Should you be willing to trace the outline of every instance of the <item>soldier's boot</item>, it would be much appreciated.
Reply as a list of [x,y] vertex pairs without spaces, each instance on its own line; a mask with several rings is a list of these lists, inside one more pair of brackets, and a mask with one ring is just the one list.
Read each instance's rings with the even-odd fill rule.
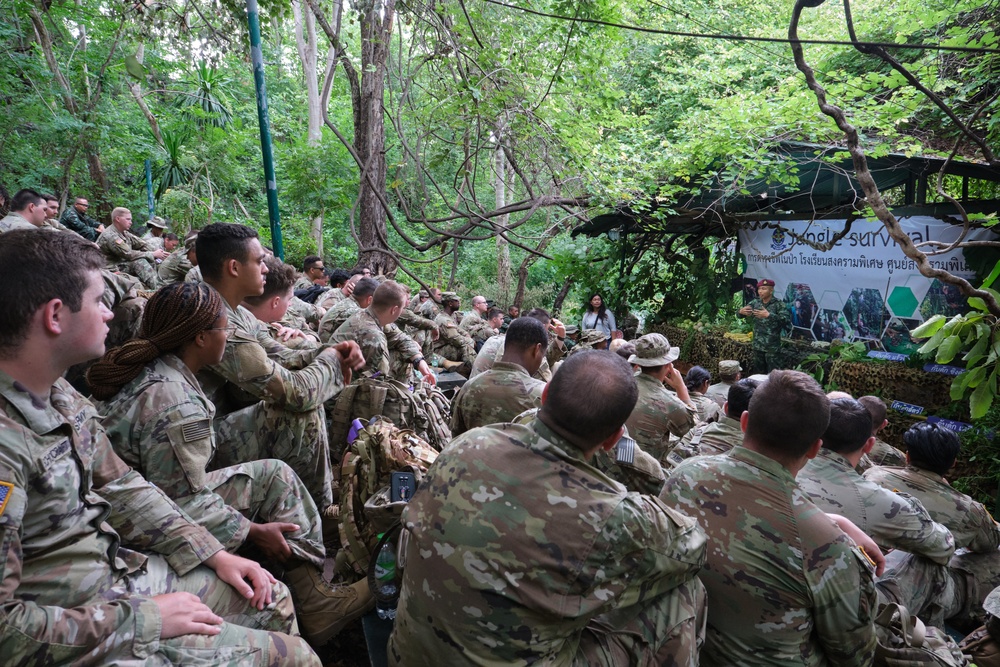
[[442,358],[440,361],[440,365],[448,371],[453,371],[459,368],[463,365],[463,362],[457,361],[453,361]]
[[296,616],[303,635],[314,647],[322,647],[348,625],[373,608],[375,603],[366,578],[353,584],[332,584],[325,581],[319,568],[312,563],[303,563],[286,571],[284,579],[294,598]]
[[322,511],[321,516],[322,533],[324,545],[327,549],[331,551],[339,549],[341,540],[340,538],[339,525],[340,521],[339,516],[339,505],[332,504]]

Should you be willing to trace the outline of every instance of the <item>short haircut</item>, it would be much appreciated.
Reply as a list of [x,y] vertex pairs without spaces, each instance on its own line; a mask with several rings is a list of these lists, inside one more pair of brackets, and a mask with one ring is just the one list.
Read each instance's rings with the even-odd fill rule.
[[551,315],[545,310],[541,308],[533,308],[523,315],[523,317],[531,317],[541,322],[547,327],[551,320]]
[[501,316],[505,313],[502,310],[496,307],[491,307],[487,310],[485,319],[488,320],[492,319],[497,316]]
[[323,261],[321,257],[312,255],[306,257],[303,261],[303,272],[307,272],[315,267],[316,264]]
[[172,232],[168,232],[163,235],[164,240],[168,240],[179,241],[179,237],[174,233]]
[[335,269],[329,272],[330,287],[342,287],[350,278],[352,275],[343,269]]
[[249,247],[252,240],[260,237],[257,232],[251,228],[241,224],[221,223],[213,223],[202,229],[198,235],[196,245],[196,254],[202,275],[207,280],[218,280],[222,278],[224,265],[226,261],[234,259],[244,264],[249,258]]
[[372,307],[377,310],[386,310],[394,306],[405,306],[408,295],[408,289],[404,286],[394,281],[387,280],[375,289],[373,298]]
[[748,407],[749,412],[745,440],[753,443],[769,454],[785,459],[797,459],[807,454],[811,446],[822,436],[830,421],[830,402],[815,379],[801,371],[777,370],[770,373],[767,380],[755,389]]
[[127,213],[131,213],[130,209],[123,207],[116,207],[112,210],[111,217],[112,222],[118,218],[123,216]]
[[360,267],[356,267],[349,272],[349,276],[361,275],[362,277],[364,274],[364,268]]
[[285,263],[276,257],[272,256],[266,258],[264,262],[268,270],[262,295],[256,296],[244,297],[244,300],[254,306],[261,305],[267,300],[276,296],[283,296],[291,292],[296,279],[296,272],[293,266]]
[[634,343],[630,341],[628,341],[618,347],[613,351],[627,361],[630,357],[636,353],[636,347]]
[[520,318],[512,321],[506,332],[504,342],[505,348],[510,348],[521,351],[527,350],[538,344],[542,345],[544,350],[548,343],[548,336],[546,328],[540,321],[532,318]]
[[830,402],[830,422],[827,429],[822,435],[824,448],[840,454],[850,454],[860,450],[871,436],[872,429],[870,412],[854,398],[836,398]]
[[32,318],[39,308],[54,299],[61,299],[73,313],[81,310],[83,294],[88,285],[87,273],[104,268],[106,261],[97,245],[74,234],[55,234],[40,230],[12,230],[0,236],[0,313],[0,357],[10,356],[27,337]]
[[30,189],[20,189],[13,197],[10,202],[10,211],[19,212],[25,210],[29,204],[33,204],[37,206],[44,206],[45,200],[37,191]]
[[694,390],[704,384],[704,382],[711,380],[711,375],[706,369],[700,366],[692,366],[689,370],[685,377],[685,385],[689,390]]
[[866,395],[857,399],[870,413],[872,420],[873,434],[876,429],[880,428],[886,418],[887,412],[886,404],[878,397],[873,395]]
[[903,440],[912,465],[944,476],[953,465],[959,453],[961,445],[959,437],[957,433],[936,423],[918,422],[909,428],[903,435]]
[[546,400],[540,409],[540,414],[552,420],[560,428],[577,437],[588,447],[593,447],[613,435],[625,422],[634,408],[638,397],[638,387],[630,365],[616,354],[603,350],[585,350],[566,358],[548,385]]
[[59,198],[53,194],[46,193],[42,193],[41,195],[44,200],[44,201],[48,202],[49,201],[54,201],[58,202]]
[[727,399],[727,416],[733,419],[740,419],[743,413],[748,410],[751,399],[760,382],[749,378],[744,378],[733,384],[729,388]]
[[[370,277],[359,279],[354,286],[353,294],[358,300],[374,294],[379,285],[378,280]],[[401,285],[400,285],[400,287],[406,287]]]

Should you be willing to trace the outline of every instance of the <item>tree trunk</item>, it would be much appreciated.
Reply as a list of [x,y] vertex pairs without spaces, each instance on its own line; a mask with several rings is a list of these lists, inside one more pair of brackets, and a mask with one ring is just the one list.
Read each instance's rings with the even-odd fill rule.
[[553,317],[559,317],[559,314],[564,301],[573,283],[573,276],[567,276],[554,301],[551,313]]
[[[497,282],[498,286],[497,299],[499,303],[506,305],[516,305],[520,308],[520,301],[523,297],[523,290],[519,290],[514,304],[510,304],[511,280],[511,265],[509,243],[498,233],[495,239],[498,254],[497,265]],[[506,160],[502,145],[502,140],[499,136],[495,153],[495,205],[497,209],[502,209],[506,204],[507,175]],[[509,215],[503,215],[491,221],[494,230],[501,230],[507,226],[509,219]]]
[[294,30],[297,48],[302,67],[302,71],[306,86],[308,111],[308,141],[311,146],[317,146],[321,139],[321,129],[323,123],[319,84],[317,77],[317,46],[316,23],[315,15],[310,11],[303,11],[302,4],[297,0],[293,0],[292,7],[295,24]]
[[[143,98],[141,82],[135,81],[129,81],[128,86],[130,91],[137,104],[150,126],[151,131],[158,144],[162,147],[164,144],[157,120],[148,107]],[[141,65],[144,61],[144,44],[140,43],[136,54],[136,58]]]
[[311,225],[310,235],[313,239],[316,245],[316,255],[322,257],[323,257],[324,248],[323,241],[323,224],[324,216],[322,212],[312,220]]
[[358,263],[371,269],[372,273],[393,276],[398,265],[389,250],[385,212],[377,195],[386,193],[385,135],[383,109],[384,85],[396,0],[374,1],[361,17],[361,70],[360,107],[355,114],[355,149],[363,166],[359,185],[359,237],[361,244]]

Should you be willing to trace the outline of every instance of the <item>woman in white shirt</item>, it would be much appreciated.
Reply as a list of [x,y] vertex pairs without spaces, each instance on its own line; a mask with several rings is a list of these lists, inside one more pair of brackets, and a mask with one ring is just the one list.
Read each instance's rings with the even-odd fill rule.
[[588,307],[582,319],[581,330],[594,329],[604,332],[610,341],[616,328],[616,323],[614,313],[605,307],[602,297],[598,294],[593,294],[590,299]]

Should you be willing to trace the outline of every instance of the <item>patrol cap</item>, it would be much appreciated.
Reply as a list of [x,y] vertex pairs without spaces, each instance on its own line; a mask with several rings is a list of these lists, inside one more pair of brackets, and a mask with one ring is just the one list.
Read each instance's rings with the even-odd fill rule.
[[566,325],[565,328],[566,334],[567,336],[571,335],[575,335],[579,333],[579,328],[574,325]]
[[147,226],[155,227],[161,229],[166,229],[167,225],[166,221],[161,217],[155,216],[147,222]]
[[758,287],[768,286],[773,287],[775,286],[775,282],[770,279],[763,279],[758,281],[757,286]]
[[454,292],[449,291],[445,292],[442,292],[441,299],[442,303],[450,301],[460,301],[460,297]]
[[589,344],[591,345],[601,343],[607,340],[608,336],[602,331],[594,329],[585,329],[582,333],[578,342],[582,344]]
[[719,363],[719,371],[721,375],[730,376],[742,371],[743,370],[738,360],[721,360]]
[[993,589],[985,599],[983,603],[983,606],[986,612],[994,616],[1000,617],[1000,587],[998,587]]
[[676,360],[679,356],[679,347],[671,347],[666,336],[658,333],[651,333],[641,337],[635,342],[636,352],[628,358],[628,363],[646,367],[663,366]]
[[419,297],[424,298],[428,298],[429,296],[429,292],[425,289],[420,289],[419,292]]

